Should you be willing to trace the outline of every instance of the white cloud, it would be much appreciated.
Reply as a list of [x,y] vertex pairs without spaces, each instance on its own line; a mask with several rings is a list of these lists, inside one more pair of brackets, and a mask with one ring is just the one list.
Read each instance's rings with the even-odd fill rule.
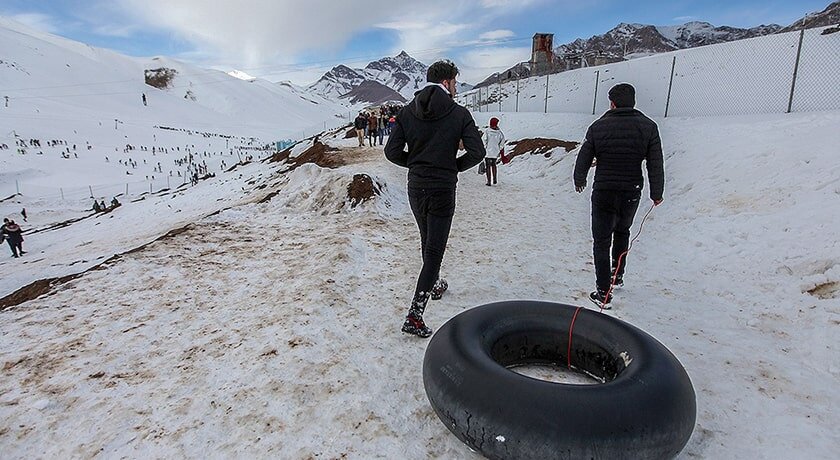
[[31,28],[45,32],[56,34],[59,32],[59,28],[50,16],[38,13],[25,13],[8,16],[13,20],[21,23]]
[[485,47],[466,52],[460,57],[459,66],[461,71],[460,80],[475,84],[483,80],[489,76],[497,72],[503,72],[518,63],[530,59],[531,47]]
[[[303,56],[322,55],[325,60],[342,55],[351,39],[376,29],[389,32],[395,37],[390,45],[372,42],[370,50],[384,54],[405,50],[421,61],[428,63],[442,57],[458,60],[460,53],[480,42],[514,37],[514,32],[497,27],[503,23],[500,19],[546,0],[466,0],[458,3],[447,0],[426,0],[422,2],[397,2],[381,0],[355,0],[351,2],[336,2],[332,0],[213,0],[117,0],[108,7],[119,9],[123,18],[132,18],[137,26],[171,34],[193,46],[192,55],[209,57],[196,64],[218,67],[222,62],[265,78],[273,74],[290,76],[313,75],[313,67],[301,65],[283,69],[273,64],[301,62]],[[112,27],[102,29],[102,33],[114,35],[136,32],[134,28]],[[337,60],[327,65],[320,65],[328,68],[339,63],[354,64]],[[360,64],[376,59],[382,56],[375,56]]]
[[516,7],[522,7],[529,6],[533,4],[539,3],[543,0],[480,0],[481,6],[485,8],[499,8],[506,9]]
[[446,2],[438,0],[422,3],[405,4],[378,0],[355,0],[351,2],[337,2],[330,0],[252,0],[207,2],[203,0],[119,0],[120,4],[135,16],[139,16],[150,26],[170,31],[198,47],[214,49],[223,57],[240,56],[245,66],[255,67],[277,58],[289,59],[305,51],[332,50],[343,47],[353,36],[378,24],[409,17],[420,18],[420,24],[429,23],[424,11],[439,11],[438,19],[444,15]]
[[107,24],[105,25],[100,25],[93,27],[92,31],[99,35],[111,37],[128,38],[134,36],[134,34],[142,29],[139,25],[119,25]]
[[496,40],[513,37],[516,35],[513,31],[505,29],[495,30],[486,32],[480,35],[478,39],[485,40]]

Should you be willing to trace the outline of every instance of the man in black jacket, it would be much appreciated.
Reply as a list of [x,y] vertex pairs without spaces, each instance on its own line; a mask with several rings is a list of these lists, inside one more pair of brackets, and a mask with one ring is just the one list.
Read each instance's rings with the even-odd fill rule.
[[[433,331],[422,321],[428,298],[438,299],[447,288],[446,282],[438,276],[447,242],[455,206],[455,193],[458,173],[468,170],[483,160],[485,151],[481,138],[470,112],[453,101],[456,89],[457,66],[449,61],[438,61],[428,68],[426,86],[415,94],[415,98],[401,110],[385,147],[385,155],[392,163],[408,168],[408,190],[409,202],[420,232],[423,263],[414,294],[402,331],[422,337],[429,337]],[[467,153],[460,157],[456,157],[461,140]]]
[[354,128],[356,132],[359,143],[359,147],[364,147],[365,129],[367,126],[367,118],[361,111],[354,121]]
[[655,206],[663,202],[664,179],[663,160],[660,137],[656,123],[634,108],[635,102],[635,89],[629,84],[624,83],[614,86],[609,92],[611,109],[589,127],[577,158],[574,171],[575,190],[580,193],[585,189],[589,169],[596,159],[596,167],[592,196],[592,227],[594,260],[596,273],[596,290],[590,294],[590,300],[607,310],[612,299],[610,292],[613,276],[617,287],[623,285],[623,276],[626,265],[631,226],[638,207],[644,182],[641,166],[645,160],[650,182],[650,197]]

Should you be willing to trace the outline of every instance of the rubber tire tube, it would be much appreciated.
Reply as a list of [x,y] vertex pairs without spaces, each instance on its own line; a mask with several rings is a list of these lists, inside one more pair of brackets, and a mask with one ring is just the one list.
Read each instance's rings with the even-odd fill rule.
[[[643,331],[623,321],[594,311],[563,304],[534,301],[507,301],[476,307],[459,314],[440,327],[428,345],[423,362],[423,382],[430,403],[440,419],[461,441],[490,459],[538,459],[561,458],[578,459],[673,458],[681,451],[691,436],[696,420],[696,397],[690,379],[679,361],[665,346]],[[567,366],[569,351],[569,329],[576,311],[571,348],[571,367],[595,377],[605,383],[586,385],[562,384],[535,379],[513,372],[509,367],[528,364]]]

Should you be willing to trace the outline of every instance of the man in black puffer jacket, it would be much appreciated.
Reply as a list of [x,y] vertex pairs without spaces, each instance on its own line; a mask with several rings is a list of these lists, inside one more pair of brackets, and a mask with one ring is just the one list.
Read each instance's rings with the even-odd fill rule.
[[[385,148],[385,155],[392,163],[408,168],[408,190],[409,202],[420,232],[423,263],[414,294],[402,331],[422,337],[429,337],[432,333],[422,319],[429,298],[439,299],[448,284],[438,276],[447,242],[455,206],[455,192],[458,173],[468,170],[483,160],[485,151],[481,138],[470,112],[453,101],[456,89],[457,66],[449,61],[438,61],[428,68],[426,86],[415,94],[415,98],[400,112]],[[460,157],[456,156],[461,141],[467,153]]]
[[650,182],[650,197],[655,206],[663,202],[664,179],[663,158],[660,137],[656,123],[634,108],[635,102],[635,89],[629,84],[623,83],[615,86],[609,91],[611,109],[589,127],[577,158],[574,171],[574,181],[577,192],[582,192],[586,185],[588,172],[595,158],[596,167],[592,196],[592,227],[594,260],[596,273],[596,290],[590,294],[590,300],[608,310],[612,295],[608,296],[613,276],[617,286],[623,285],[623,276],[626,265],[631,226],[638,207],[644,183],[641,166],[645,160]]

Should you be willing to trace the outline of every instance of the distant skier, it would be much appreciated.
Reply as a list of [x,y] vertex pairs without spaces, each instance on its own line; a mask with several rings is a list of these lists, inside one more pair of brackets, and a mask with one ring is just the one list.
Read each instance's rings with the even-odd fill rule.
[[21,213],[22,217],[25,223],[26,221],[27,223],[27,213],[25,208],[22,208]]
[[[426,338],[433,332],[424,322],[423,316],[429,297],[438,299],[448,287],[445,280],[438,278],[455,209],[457,175],[480,163],[486,154],[480,136],[469,110],[454,102],[458,69],[452,61],[437,61],[428,68],[426,86],[415,94],[415,98],[400,113],[384,150],[388,160],[400,166],[408,168],[408,196],[411,209],[419,227],[423,262],[409,310],[402,328],[403,332]],[[457,158],[459,140],[463,140],[467,154]]]
[[142,93],[142,102],[144,106],[147,106],[147,99],[145,93]]
[[501,159],[504,154],[505,136],[498,127],[499,119],[495,117],[490,119],[490,125],[489,129],[485,131],[482,137],[487,154],[485,158],[485,171],[487,180],[486,185],[491,187],[491,175],[492,177],[492,184],[497,184],[497,164]]
[[0,227],[0,231],[4,236],[11,249],[13,257],[17,258],[27,252],[22,249],[22,242],[24,241],[21,228],[12,220],[4,217],[4,224]]
[[575,189],[579,193],[585,189],[589,170],[595,158],[597,162],[591,198],[592,207],[591,211],[594,261],[596,273],[596,290],[590,293],[589,299],[606,310],[613,298],[609,293],[614,275],[616,287],[623,285],[623,275],[625,271],[631,226],[638,207],[644,182],[641,166],[645,160],[650,184],[650,197],[654,205],[663,203],[664,174],[661,141],[656,123],[634,108],[635,102],[635,88],[629,84],[623,83],[614,86],[608,93],[611,109],[589,127],[577,158],[574,170]]

